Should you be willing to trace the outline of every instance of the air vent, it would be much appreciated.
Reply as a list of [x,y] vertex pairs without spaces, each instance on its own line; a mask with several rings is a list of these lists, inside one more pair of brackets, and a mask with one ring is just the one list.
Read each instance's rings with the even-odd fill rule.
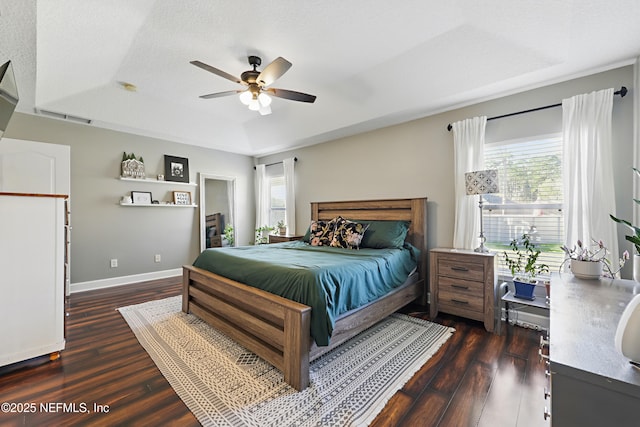
[[35,107],[35,112],[38,114],[49,117],[64,120],[66,120],[78,123],[87,124],[91,124],[92,120],[68,114],[62,113],[36,108]]

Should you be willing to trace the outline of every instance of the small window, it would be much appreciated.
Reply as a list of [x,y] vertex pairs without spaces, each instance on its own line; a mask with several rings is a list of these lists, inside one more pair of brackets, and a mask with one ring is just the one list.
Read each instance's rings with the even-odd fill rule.
[[285,221],[286,208],[285,207],[286,192],[284,176],[276,176],[269,178],[270,209],[269,220],[269,226],[275,226],[280,221]]

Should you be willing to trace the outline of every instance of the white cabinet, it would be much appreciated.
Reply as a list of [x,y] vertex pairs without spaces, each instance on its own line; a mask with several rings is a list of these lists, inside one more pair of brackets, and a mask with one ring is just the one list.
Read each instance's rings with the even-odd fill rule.
[[2,318],[0,325],[0,366],[6,365],[42,355],[54,353],[64,349],[65,255],[65,224],[66,218],[65,197],[53,195],[14,195],[10,193],[0,193],[0,287],[0,311]]

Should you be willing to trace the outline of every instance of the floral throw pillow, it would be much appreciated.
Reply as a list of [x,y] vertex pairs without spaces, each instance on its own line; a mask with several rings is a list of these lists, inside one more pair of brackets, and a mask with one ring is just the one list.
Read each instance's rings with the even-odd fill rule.
[[358,249],[368,226],[363,224],[351,221],[338,217],[336,220],[335,230],[333,236],[330,246],[351,249]]
[[335,219],[329,221],[311,221],[310,228],[309,230],[310,234],[309,242],[311,246],[329,246],[332,240],[334,235]]

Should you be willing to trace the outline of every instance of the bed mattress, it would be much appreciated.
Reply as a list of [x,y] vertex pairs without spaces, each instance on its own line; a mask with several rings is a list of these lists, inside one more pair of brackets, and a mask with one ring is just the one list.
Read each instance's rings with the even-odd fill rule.
[[420,251],[406,243],[403,248],[372,249],[364,248],[356,250],[322,246],[312,246],[301,241],[294,241],[267,245],[207,249],[198,256],[193,265],[244,284],[264,290],[311,307],[311,335],[318,346],[325,346],[329,344],[336,318],[342,314],[375,300],[404,283],[417,266]]

